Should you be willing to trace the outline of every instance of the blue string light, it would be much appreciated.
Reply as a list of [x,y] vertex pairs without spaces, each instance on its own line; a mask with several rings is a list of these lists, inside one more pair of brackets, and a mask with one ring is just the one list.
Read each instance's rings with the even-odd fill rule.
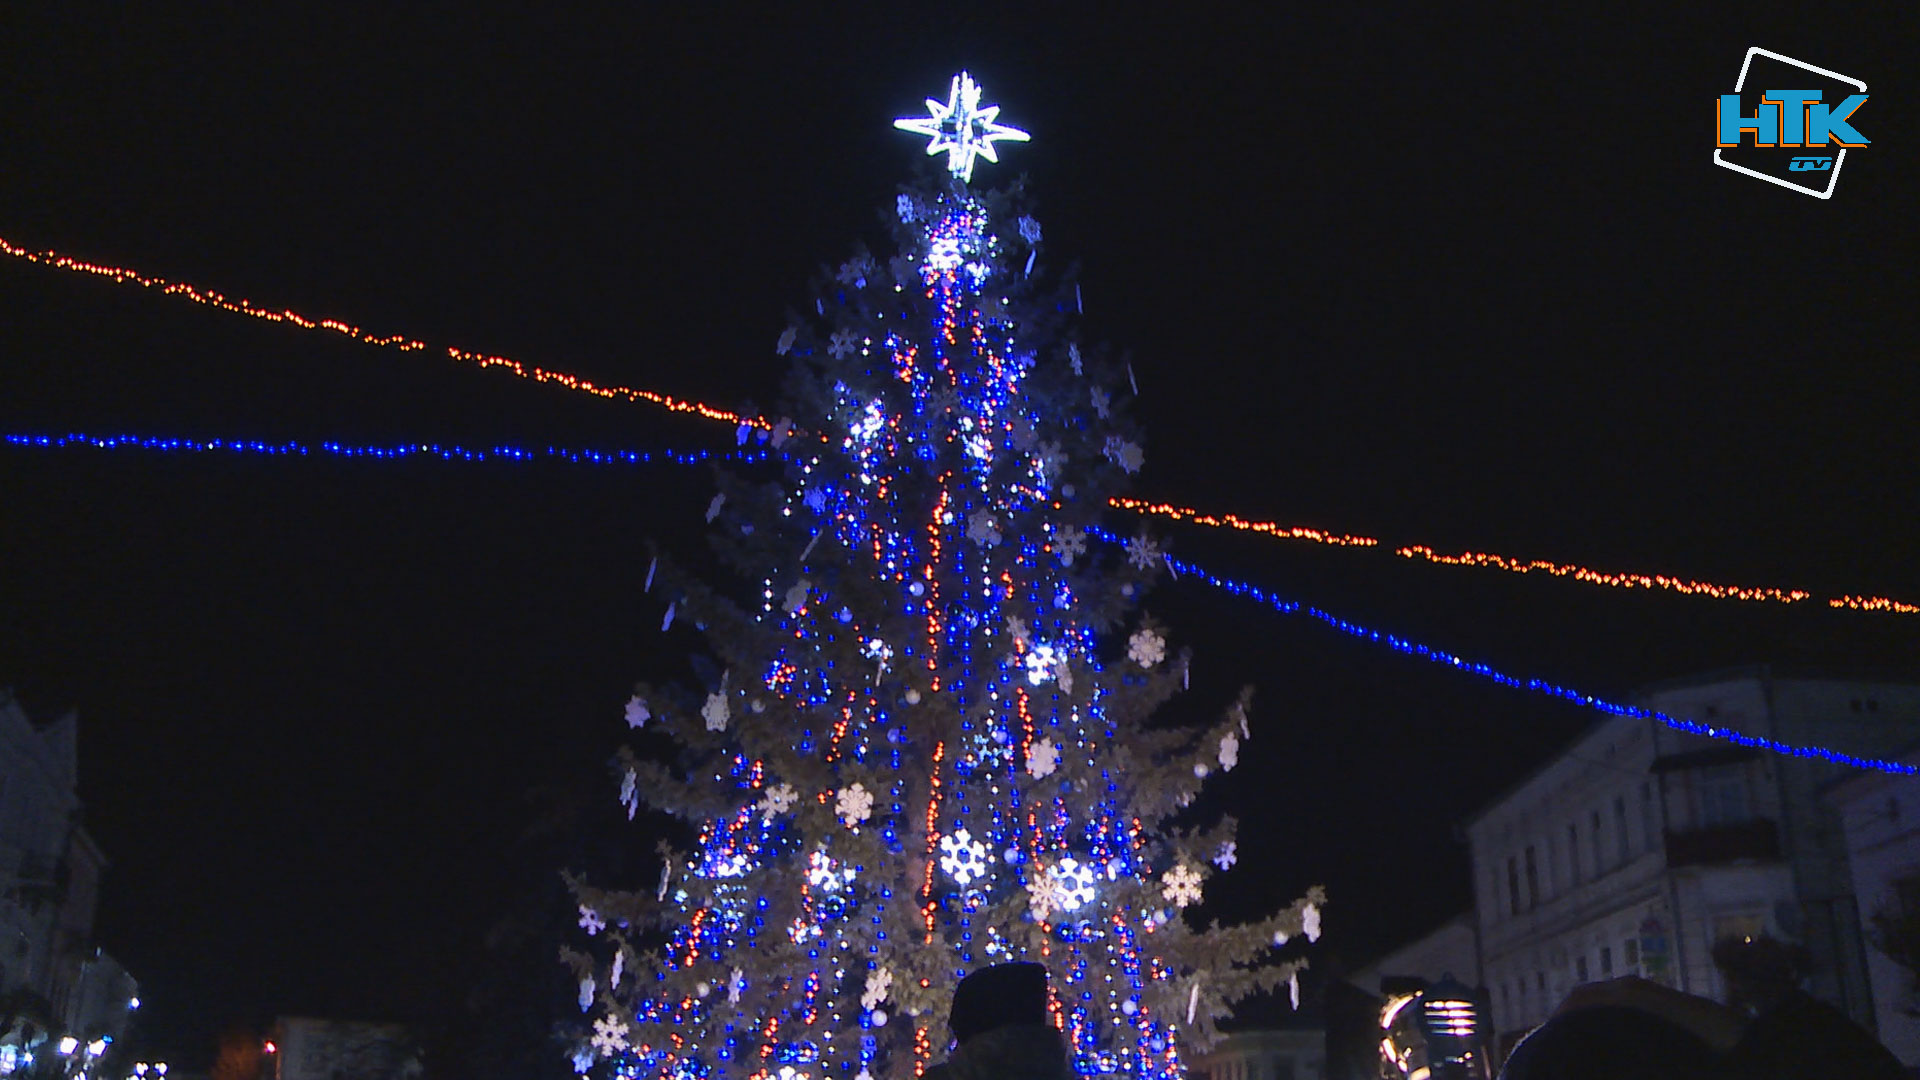
[[[1611,715],[1653,719],[1676,730],[1797,757],[1821,759],[1848,766],[1903,775],[1920,774],[1920,767],[1848,754],[1816,746],[1804,746],[1746,734],[1732,729],[1687,720],[1654,710],[1613,702],[1541,679],[1525,679],[1502,672],[1488,665],[1467,660],[1456,654],[1346,620],[1317,607],[1283,598],[1250,583],[1222,578],[1190,562],[1166,556],[1167,563],[1180,577],[1194,577],[1226,592],[1255,599],[1284,614],[1301,614],[1322,622],[1346,634],[1510,687],[1555,697]],[[1086,534],[1123,547],[1126,541],[1097,526],[1087,526]]]
[[6,445],[35,448],[61,448],[132,449],[165,452],[227,452],[273,456],[327,456],[386,459],[422,457],[468,462],[553,460],[573,464],[607,465],[694,464],[710,461],[757,463],[771,460],[767,450],[707,451],[601,451],[560,447],[528,448],[505,446],[476,449],[437,444],[355,445],[332,441],[310,444],[295,441],[269,442],[255,440],[166,438],[131,435],[104,436],[75,433],[60,436],[11,434],[3,436]]

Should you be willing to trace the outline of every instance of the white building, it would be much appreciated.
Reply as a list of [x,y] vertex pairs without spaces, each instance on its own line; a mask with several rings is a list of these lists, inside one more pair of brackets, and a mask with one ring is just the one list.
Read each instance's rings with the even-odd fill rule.
[[[1848,770],[1821,759],[1787,756],[1675,731],[1654,720],[1617,717],[1597,724],[1562,754],[1489,806],[1468,825],[1483,971],[1495,1027],[1504,1046],[1545,1019],[1575,984],[1632,973],[1724,1001],[1724,988],[1709,958],[1712,942],[1728,935],[1771,935],[1804,943],[1815,958],[1808,989],[1871,1028],[1874,1018],[1853,881],[1836,813],[1819,798],[1819,788]],[[1884,757],[1920,737],[1920,686],[1779,676],[1763,667],[1672,681],[1644,691],[1637,704],[1662,713],[1791,743]]]
[[70,712],[42,728],[35,725],[9,691],[0,690],[0,997],[13,1005],[0,1020],[0,1044],[19,1048],[46,1039],[50,1031],[89,1036],[116,1036],[123,1030],[136,989],[131,978],[93,943],[93,921],[104,857],[82,826],[78,792],[77,718]]
[[1430,933],[1352,973],[1347,981],[1371,994],[1382,994],[1382,980],[1395,977],[1414,977],[1435,984],[1448,976],[1469,987],[1482,987],[1485,983],[1481,969],[1478,924],[1474,912],[1467,912],[1448,921]]
[[[1883,773],[1862,773],[1841,778],[1827,791],[1827,799],[1841,817],[1854,891],[1863,917],[1870,927],[1874,914],[1920,919],[1920,779]],[[1874,945],[1874,934],[1869,929],[1866,961],[1879,1038],[1906,1066],[1920,1065],[1920,1017],[1912,1013],[1920,1007],[1920,996],[1914,993],[1915,974]],[[1899,757],[1903,764],[1920,765],[1920,747]]]

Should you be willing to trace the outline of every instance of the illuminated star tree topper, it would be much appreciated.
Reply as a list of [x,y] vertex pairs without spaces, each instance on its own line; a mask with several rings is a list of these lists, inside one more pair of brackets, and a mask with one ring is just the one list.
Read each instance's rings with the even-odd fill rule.
[[949,98],[944,104],[936,99],[925,99],[930,115],[922,118],[907,117],[894,120],[895,128],[929,137],[927,151],[930,156],[946,151],[949,171],[963,181],[970,181],[976,156],[997,163],[995,140],[1028,141],[1030,136],[1027,132],[996,122],[1000,106],[980,106],[981,89],[966,71],[953,77]]

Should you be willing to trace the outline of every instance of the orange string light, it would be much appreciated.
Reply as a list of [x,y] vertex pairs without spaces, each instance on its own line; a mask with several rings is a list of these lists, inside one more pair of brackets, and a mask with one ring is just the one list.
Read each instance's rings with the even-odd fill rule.
[[[288,309],[276,310],[257,306],[245,299],[234,301],[217,291],[142,273],[129,268],[89,262],[51,250],[35,252],[0,238],[0,253],[37,265],[101,277],[120,285],[130,283],[220,310],[308,330],[333,332],[366,344],[408,352],[428,349],[428,343],[402,335],[370,335],[357,326],[335,319],[314,319]],[[455,361],[474,363],[483,368],[499,368],[530,381],[555,384],[571,390],[631,402],[646,401],[670,410],[770,431],[774,425],[763,417],[750,417],[656,392],[620,386],[601,386],[580,377],[525,364],[506,358],[449,347],[445,351]]]
[[[1409,559],[1423,559],[1440,565],[1490,567],[1520,574],[1536,572],[1602,586],[1666,590],[1693,596],[1761,602],[1795,603],[1815,598],[1806,590],[1728,585],[1653,574],[1605,572],[1573,564],[1562,564],[1544,560],[1526,560],[1490,553],[1469,551],[1448,555],[1424,545],[1406,545],[1394,549],[1394,553]],[[1146,515],[1162,516],[1175,521],[1261,533],[1279,538],[1305,540],[1336,546],[1375,547],[1381,542],[1374,538],[1325,532],[1321,530],[1239,518],[1234,515],[1210,515],[1192,508],[1114,496],[1108,502],[1114,507]],[[1827,599],[1830,608],[1902,614],[1920,613],[1920,606],[1885,597],[1848,595]]]

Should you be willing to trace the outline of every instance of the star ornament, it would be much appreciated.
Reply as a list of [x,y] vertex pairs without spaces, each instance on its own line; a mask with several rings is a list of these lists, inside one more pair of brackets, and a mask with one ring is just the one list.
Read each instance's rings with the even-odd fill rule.
[[893,123],[897,129],[929,137],[928,154],[948,153],[948,171],[963,181],[969,181],[977,157],[998,163],[994,141],[1003,140],[1025,142],[1031,138],[1027,132],[998,123],[999,105],[980,107],[981,89],[964,70],[952,79],[949,99],[944,104],[933,98],[925,99],[930,115],[923,118],[900,118]]

